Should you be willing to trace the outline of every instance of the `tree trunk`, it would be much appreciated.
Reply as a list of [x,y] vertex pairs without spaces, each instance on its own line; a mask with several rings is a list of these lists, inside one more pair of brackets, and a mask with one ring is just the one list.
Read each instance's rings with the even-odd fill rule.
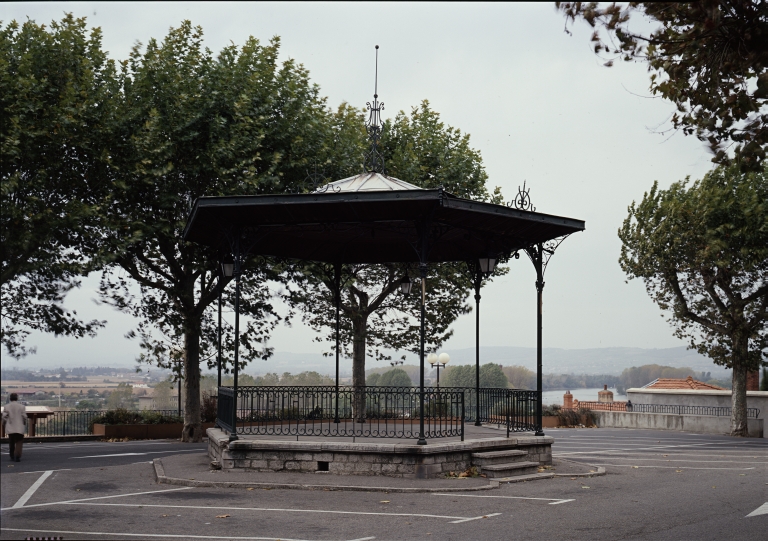
[[740,352],[734,346],[733,373],[732,381],[733,383],[733,388],[731,392],[731,436],[747,437],[749,433],[747,430],[747,368],[743,360],[746,356],[742,357]]
[[199,367],[200,351],[200,335],[198,327],[194,326],[192,330],[188,330],[184,335],[185,347],[184,363],[185,367],[184,389],[185,393],[184,408],[184,423],[181,441],[186,442],[201,442],[203,437],[201,421],[200,394],[200,371]]
[[353,353],[352,382],[354,391],[353,410],[353,416],[361,423],[365,422],[365,399],[364,395],[365,383],[366,338],[367,336],[367,318],[353,318]]

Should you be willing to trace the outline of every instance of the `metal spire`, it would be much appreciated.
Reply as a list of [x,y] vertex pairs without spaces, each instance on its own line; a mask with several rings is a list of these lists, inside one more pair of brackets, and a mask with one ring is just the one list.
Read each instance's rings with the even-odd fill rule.
[[384,108],[384,103],[378,101],[378,52],[379,46],[376,44],[375,79],[375,89],[373,102],[367,102],[367,110],[370,111],[366,126],[371,143],[370,151],[365,155],[365,166],[367,171],[385,174],[384,161],[383,157],[379,151],[378,146],[382,131],[383,125],[381,118],[380,113]]

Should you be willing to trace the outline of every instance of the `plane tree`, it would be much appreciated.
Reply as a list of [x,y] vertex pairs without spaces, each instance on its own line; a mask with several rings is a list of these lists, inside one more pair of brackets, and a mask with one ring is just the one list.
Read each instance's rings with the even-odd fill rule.
[[683,180],[662,191],[656,182],[639,203],[633,202],[619,233],[622,244],[620,265],[630,279],[642,279],[650,297],[667,315],[677,337],[687,340],[692,348],[709,357],[717,364],[732,369],[732,404],[731,435],[747,436],[746,397],[747,372],[767,364],[768,338],[768,171],[743,173],[735,166],[718,167],[697,181]]

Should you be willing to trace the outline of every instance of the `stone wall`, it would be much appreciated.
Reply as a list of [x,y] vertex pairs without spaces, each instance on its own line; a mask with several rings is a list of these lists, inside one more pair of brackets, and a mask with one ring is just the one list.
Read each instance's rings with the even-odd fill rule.
[[527,460],[546,465],[551,464],[551,437],[520,437],[431,444],[424,446],[399,443],[353,443],[328,441],[316,442],[295,442],[242,439],[230,442],[226,433],[216,428],[207,430],[209,441],[209,457],[223,469],[230,470],[309,472],[326,471],[332,474],[351,475],[380,475],[396,477],[429,478],[439,477],[450,471],[464,471],[472,465],[471,453],[515,449],[527,450]]
[[[598,417],[598,427],[605,427],[667,430],[726,435],[730,433],[730,417],[647,413],[631,412],[600,411],[595,413]],[[748,419],[748,430],[750,437],[764,438],[763,419]]]

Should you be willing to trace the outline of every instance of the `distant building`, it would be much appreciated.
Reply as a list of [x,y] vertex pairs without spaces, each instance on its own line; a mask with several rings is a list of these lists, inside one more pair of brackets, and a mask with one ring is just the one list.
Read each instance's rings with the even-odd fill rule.
[[657,389],[680,390],[728,390],[721,387],[707,383],[702,382],[694,379],[690,376],[684,379],[668,378],[659,378],[642,387],[644,389]]
[[139,410],[148,410],[171,409],[178,409],[178,395],[174,395],[167,397],[167,404],[158,404],[153,396],[142,396],[138,398],[139,406]]

